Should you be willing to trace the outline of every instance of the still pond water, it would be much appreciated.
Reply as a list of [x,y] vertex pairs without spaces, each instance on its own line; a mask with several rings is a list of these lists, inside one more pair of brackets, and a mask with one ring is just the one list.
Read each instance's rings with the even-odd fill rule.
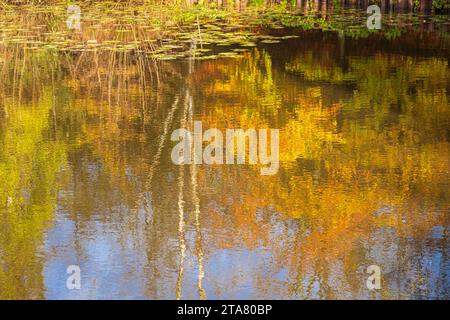
[[[101,299],[109,298],[144,299],[242,299],[378,298],[382,299],[449,298],[448,225],[449,202],[450,44],[448,32],[428,30],[407,31],[390,38],[378,32],[358,39],[336,31],[281,29],[265,30],[267,35],[297,35],[277,41],[267,41],[244,48],[230,44],[204,46],[219,56],[208,59],[146,59],[142,53],[124,50],[56,50],[57,43],[35,51],[18,38],[1,44],[0,129],[0,298]],[[206,128],[278,128],[280,132],[280,168],[276,175],[262,176],[257,165],[174,165],[171,160],[171,131],[199,120]],[[382,272],[381,290],[367,290],[367,266],[378,265]],[[81,290],[67,290],[67,266],[78,265],[81,269]],[[218,52],[235,52],[228,57]]]

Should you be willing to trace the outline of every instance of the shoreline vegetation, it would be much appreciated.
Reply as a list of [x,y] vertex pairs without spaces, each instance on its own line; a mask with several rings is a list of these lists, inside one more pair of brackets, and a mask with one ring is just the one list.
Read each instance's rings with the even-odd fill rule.
[[[309,6],[310,2],[300,1],[301,11],[294,7],[287,11],[287,2],[269,4],[244,2],[246,7],[237,7],[238,1],[220,2],[226,9],[219,9],[216,2],[193,3],[181,1],[175,2],[113,2],[109,1],[79,2],[81,9],[81,29],[68,29],[68,2],[53,2],[47,5],[44,1],[38,6],[23,3],[4,10],[0,18],[0,78],[3,79],[0,93],[16,93],[20,99],[26,82],[59,81],[37,71],[43,63],[54,73],[62,69],[69,73],[71,77],[90,82],[90,86],[97,84],[100,91],[106,92],[108,103],[113,105],[114,98],[113,89],[116,83],[127,89],[128,83],[121,72],[131,73],[139,79],[139,91],[144,104],[150,93],[145,89],[147,81],[161,85],[162,80],[179,73],[176,66],[166,63],[175,60],[195,60],[240,59],[262,47],[269,50],[278,44],[282,47],[295,47],[309,37],[317,37],[322,32],[339,43],[335,58],[345,65],[344,57],[349,48],[349,41],[354,38],[364,44],[358,49],[367,48],[366,54],[374,54],[379,46],[398,54],[403,50],[418,50],[426,55],[438,52],[444,57],[450,50],[448,15],[388,14],[383,20],[381,30],[369,30],[366,25],[367,15],[366,10],[333,9],[333,1],[313,2],[325,6],[320,11]],[[297,68],[288,64],[289,68],[295,73]],[[8,113],[4,110],[0,112],[0,118]],[[85,75],[81,70],[92,70]],[[11,71],[15,75],[11,83]],[[30,78],[20,76],[28,73]]]
[[76,4],[80,4],[91,5],[96,3],[128,5],[137,7],[142,6],[156,5],[167,6],[180,6],[184,7],[201,6],[216,7],[216,8],[244,10],[249,6],[265,6],[284,5],[289,9],[300,8],[306,6],[313,10],[326,6],[334,8],[349,7],[366,7],[372,4],[378,4],[383,10],[398,11],[410,11],[414,10],[427,11],[442,11],[450,8],[450,5],[447,0],[294,0],[290,1],[280,0],[152,0],[104,1],[94,1],[90,0],[76,1],[31,0],[0,0],[0,3],[4,6],[10,5],[14,6],[33,5]]
[[[0,45],[24,45],[28,50],[41,49],[53,49],[71,52],[101,50],[126,51],[138,51],[158,60],[172,60],[185,57],[199,59],[216,58],[217,55],[206,54],[212,50],[207,46],[216,46],[224,48],[234,48],[232,52],[222,52],[222,56],[234,57],[243,51],[260,43],[273,44],[296,36],[295,31],[318,29],[324,31],[334,31],[340,35],[355,38],[366,38],[374,34],[382,34],[388,39],[395,39],[405,32],[415,31],[419,32],[438,31],[440,35],[448,38],[450,27],[448,16],[439,14],[447,9],[437,2],[408,0],[408,6],[403,5],[405,1],[352,1],[316,0],[310,1],[300,0],[289,2],[236,0],[238,1],[130,1],[126,2],[98,1],[64,2],[58,1],[0,1],[3,13],[8,13],[0,16],[0,27],[4,33],[0,36]],[[388,12],[382,19],[382,29],[369,30],[366,25],[369,14],[365,11],[372,2],[381,5],[381,13]],[[68,18],[72,14],[66,9],[73,4],[80,6],[81,28],[68,28]]]
[[[14,66],[14,75],[24,74],[34,69],[44,61],[54,71],[65,65],[72,77],[97,79],[98,85],[107,92],[109,104],[113,100],[112,90],[122,67],[131,66],[140,81],[143,101],[148,94],[144,89],[146,81],[159,83],[170,73],[178,73],[175,68],[160,64],[174,60],[208,60],[241,58],[257,47],[269,48],[285,43],[293,46],[302,39],[325,31],[339,42],[339,49],[336,53],[339,61],[343,60],[350,38],[365,42],[362,48],[368,48],[369,52],[380,45],[394,51],[415,49],[427,54],[437,50],[444,56],[450,51],[448,15],[390,14],[383,17],[381,30],[369,30],[366,25],[367,15],[366,10],[336,8],[333,1],[315,1],[316,6],[310,7],[311,2],[300,1],[301,9],[293,6],[288,11],[286,1],[278,4],[239,2],[245,3],[245,7],[238,7],[236,1],[220,2],[226,9],[219,9],[216,2],[193,3],[177,2],[114,2],[109,1],[79,2],[81,9],[81,28],[73,30],[67,27],[69,2],[53,2],[47,5],[44,1],[38,6],[24,3],[5,9],[0,17],[0,55],[1,77],[4,81],[0,89],[1,93],[8,88],[21,96],[23,83],[17,79],[10,85],[6,85],[11,74],[7,66]],[[45,76],[37,72],[31,71],[32,79]],[[92,72],[81,75],[82,66],[89,68]]]

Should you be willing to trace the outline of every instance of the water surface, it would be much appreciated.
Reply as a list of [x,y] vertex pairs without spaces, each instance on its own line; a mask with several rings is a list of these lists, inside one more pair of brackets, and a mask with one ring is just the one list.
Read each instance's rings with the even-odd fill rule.
[[[372,299],[448,298],[449,123],[450,49],[448,35],[441,31],[420,30],[405,32],[392,38],[378,32],[358,39],[342,32],[292,29],[265,29],[263,35],[297,35],[292,38],[249,46],[237,56],[205,60],[181,59],[158,61],[144,59],[142,52],[130,50],[83,50],[65,53],[52,47],[35,50],[18,40],[1,45],[0,66],[2,77],[0,88],[0,294],[1,298],[98,299],[178,299],[280,299],[343,298]],[[280,169],[275,176],[262,176],[257,165],[174,165],[171,160],[171,131],[191,124],[201,120],[205,128],[280,128]],[[370,292],[366,286],[366,267],[376,264],[382,268],[382,289]],[[79,264],[82,274],[81,290],[66,289],[66,267]],[[214,54],[242,47],[233,43],[225,49],[215,45],[209,46]]]

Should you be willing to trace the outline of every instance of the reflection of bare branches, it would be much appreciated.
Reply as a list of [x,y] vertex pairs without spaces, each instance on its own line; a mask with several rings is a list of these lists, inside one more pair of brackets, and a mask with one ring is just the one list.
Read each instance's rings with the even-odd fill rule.
[[[160,137],[160,140],[158,144],[158,148],[152,160],[152,163],[150,167],[148,177],[145,186],[144,190],[148,191],[150,188],[154,173],[155,169],[159,165],[160,161],[161,154],[164,147],[169,128],[170,124],[172,123],[173,117],[178,105],[179,98],[177,97],[172,105],[172,106],[163,125],[163,131]],[[145,221],[148,221],[148,216]]]

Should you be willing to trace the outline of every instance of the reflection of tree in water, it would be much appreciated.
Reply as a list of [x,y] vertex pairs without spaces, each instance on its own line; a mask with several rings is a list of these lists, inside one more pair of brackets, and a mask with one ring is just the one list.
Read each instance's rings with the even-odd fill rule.
[[[27,97],[28,93],[23,85],[25,75],[20,73],[11,89],[14,93],[10,96],[2,95],[3,109],[5,114],[1,121],[0,137],[2,146],[0,150],[0,179],[2,183],[0,190],[0,216],[1,220],[0,229],[0,298],[6,299],[21,298],[43,298],[43,257],[36,254],[40,247],[44,235],[53,219],[53,213],[57,204],[57,195],[59,183],[58,172],[65,166],[67,145],[55,139],[49,117],[55,105],[53,98],[55,92],[50,88],[45,88],[39,101],[32,101]],[[26,60],[23,56],[19,63],[26,64]]]
[[[23,88],[35,87],[36,91],[21,90],[23,97],[39,103],[32,109],[22,101],[13,106],[6,98],[8,119],[1,128],[5,146],[1,160],[5,176],[22,168],[25,179],[4,179],[11,184],[1,190],[3,204],[13,194],[12,207],[3,212],[4,219],[17,222],[12,230],[2,229],[2,262],[16,273],[2,273],[2,283],[8,283],[11,296],[19,296],[17,279],[31,279],[14,255],[25,244],[23,260],[34,261],[46,229],[30,227],[49,223],[56,204],[56,191],[60,191],[56,216],[62,212],[77,223],[77,253],[81,259],[89,260],[87,238],[98,232],[114,234],[114,248],[123,262],[131,255],[138,262],[127,264],[127,277],[136,276],[145,283],[145,297],[206,297],[207,288],[216,287],[208,296],[226,296],[238,285],[236,278],[241,265],[217,264],[219,275],[210,274],[203,279],[205,271],[218,252],[255,252],[263,248],[271,253],[269,267],[261,269],[251,266],[252,273],[240,278],[265,297],[369,297],[365,287],[365,265],[376,264],[391,271],[380,295],[385,298],[414,295],[443,296],[442,272],[446,254],[445,213],[448,197],[445,178],[448,167],[448,144],[446,130],[448,115],[447,81],[448,65],[445,59],[383,54],[349,57],[345,71],[334,59],[332,44],[314,54],[306,46],[293,53],[288,61],[283,61],[269,50],[255,49],[244,54],[243,58],[198,62],[194,73],[186,76],[179,64],[162,63],[157,67],[168,74],[166,83],[150,82],[131,58],[118,53],[113,72],[108,69],[110,59],[98,59],[98,70],[87,54],[79,60],[58,63],[78,66],[76,75],[86,75],[76,80],[64,73],[72,67],[58,69],[55,75],[56,91],[49,91],[39,74],[29,72],[30,80],[16,76],[16,83],[26,83]],[[257,167],[239,166],[205,167],[200,166],[180,167],[171,164],[168,133],[181,126],[189,126],[197,117],[210,127],[280,127],[281,167],[278,176],[262,178]],[[34,187],[46,209],[31,204],[28,216],[15,205],[31,197],[21,191]],[[22,296],[42,296],[42,260],[34,265],[36,288],[31,294],[22,284]],[[194,294],[189,286],[190,257],[195,255],[199,266],[196,275],[197,288]],[[65,157],[72,174],[58,186],[54,179]],[[20,60],[9,67],[17,73],[24,62]],[[53,113],[53,92],[57,92],[58,101]],[[25,64],[25,71],[40,64],[36,63]],[[96,70],[89,75],[83,70]],[[96,229],[99,223],[106,229]]]
[[[301,55],[298,61],[303,65],[301,73],[307,86],[315,81],[353,81],[358,85],[351,98],[337,103],[331,108],[323,104],[321,86],[318,90],[298,88],[302,93],[297,95],[298,107],[293,114],[282,118],[290,119],[283,129],[287,146],[281,147],[281,157],[288,176],[279,186],[275,185],[272,192],[270,187],[255,188],[248,195],[254,202],[275,204],[277,211],[286,212],[305,221],[309,228],[299,233],[297,241],[287,246],[295,248],[288,258],[283,247],[277,248],[280,252],[280,264],[291,258],[292,272],[299,273],[300,292],[297,284],[295,291],[301,298],[315,294],[304,290],[304,285],[311,289],[318,285],[317,278],[326,279],[334,266],[330,261],[344,261],[343,266],[354,289],[360,287],[361,279],[353,276],[361,264],[361,246],[357,243],[366,243],[379,228],[394,227],[399,241],[395,265],[401,267],[394,276],[403,280],[400,284],[393,283],[393,297],[398,292],[408,292],[408,273],[414,268],[426,268],[411,250],[411,241],[404,241],[413,235],[417,242],[416,246],[427,239],[436,226],[442,225],[446,208],[441,196],[447,162],[448,150],[446,143],[447,96],[445,92],[448,67],[443,59],[420,59],[415,63],[399,56],[367,58],[355,58],[347,73],[322,65],[320,60],[308,60]],[[232,83],[231,88],[249,88],[248,81],[258,81],[258,78],[228,76],[246,74],[246,60],[233,72],[224,71],[225,79],[218,77],[209,85],[213,88],[226,88],[222,83]],[[376,218],[372,215],[382,206],[391,204],[396,210],[391,214],[383,214]],[[216,109],[222,120],[226,111],[217,102]],[[235,215],[251,214],[255,209],[251,208],[245,214],[240,206]],[[446,251],[445,241],[433,241],[436,245]],[[330,279],[331,283],[320,283],[325,288],[331,288],[336,279]],[[442,285],[437,282],[434,291],[442,293]],[[400,105],[400,111],[392,109],[392,102]],[[241,177],[243,181],[254,181],[253,177]],[[214,122],[218,117],[213,114],[207,117]],[[319,275],[307,275],[312,270],[317,270]],[[246,118],[244,109],[240,114],[241,121]],[[423,78],[428,79],[427,83],[417,82]],[[236,200],[244,193],[241,188]],[[243,202],[248,206],[251,200],[247,199]],[[417,94],[411,95],[411,86]],[[234,194],[227,189],[225,194]],[[300,175],[295,171],[302,168]],[[305,70],[312,70],[310,76]],[[384,241],[378,236],[372,238]],[[382,260],[374,262],[386,264]],[[321,294],[334,294],[330,291]],[[340,76],[333,79],[332,74]]]

